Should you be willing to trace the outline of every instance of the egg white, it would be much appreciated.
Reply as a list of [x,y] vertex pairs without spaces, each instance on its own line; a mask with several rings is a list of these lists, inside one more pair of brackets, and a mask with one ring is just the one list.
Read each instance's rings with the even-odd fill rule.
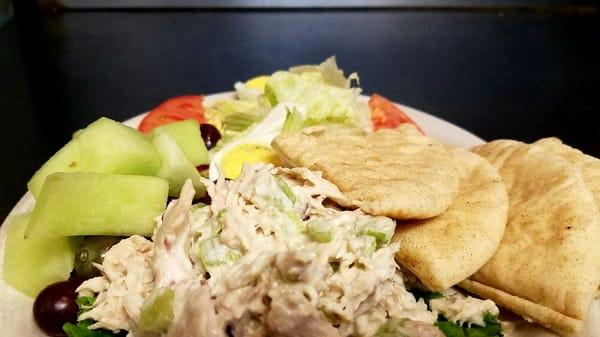
[[215,153],[210,162],[208,175],[210,180],[216,181],[219,176],[221,169],[221,162],[224,156],[230,151],[240,145],[245,144],[261,145],[270,148],[272,140],[281,133],[286,119],[288,110],[296,110],[303,115],[307,115],[307,107],[302,104],[282,102],[275,106],[262,121],[254,126],[242,137],[231,142]]

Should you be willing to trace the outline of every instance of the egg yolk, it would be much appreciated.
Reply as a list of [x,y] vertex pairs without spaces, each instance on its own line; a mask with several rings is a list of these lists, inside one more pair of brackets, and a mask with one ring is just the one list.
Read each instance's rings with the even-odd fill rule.
[[226,178],[233,179],[237,178],[240,175],[243,164],[246,163],[250,164],[257,163],[270,163],[276,166],[280,164],[275,152],[269,147],[263,145],[251,144],[242,144],[225,153],[222,158],[220,166],[222,172]]
[[269,78],[269,76],[258,76],[249,80],[245,83],[246,87],[258,90],[264,93],[264,89],[267,82]]

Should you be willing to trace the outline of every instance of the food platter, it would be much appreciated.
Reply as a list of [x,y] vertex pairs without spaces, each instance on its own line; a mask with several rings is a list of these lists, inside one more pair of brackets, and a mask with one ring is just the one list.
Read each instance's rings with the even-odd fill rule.
[[[3,225],[0,229],[0,291],[2,295],[0,315],[0,325],[4,330],[13,331],[19,331],[19,335],[34,336],[45,336],[37,327],[33,320],[31,308],[33,300],[20,293],[3,282],[2,267],[4,256],[4,245],[7,229],[5,219]],[[469,132],[453,124],[419,110],[401,104],[397,104],[405,113],[412,117],[417,124],[422,128],[427,135],[440,141],[445,144],[450,146],[467,148],[484,143],[484,140]],[[517,318],[506,330],[505,335],[519,337],[519,336],[550,337],[555,335],[542,329]],[[15,206],[7,217],[29,211],[35,202],[32,194],[27,192]],[[205,96],[205,101],[207,105],[220,100],[231,98],[235,95],[232,91]],[[125,121],[123,123],[135,128],[146,114],[141,114]],[[592,310],[600,310],[600,306],[596,302]],[[360,100],[366,102],[369,98],[361,95]],[[512,327],[516,328],[515,332],[511,332]],[[584,332],[583,336],[588,337]]]

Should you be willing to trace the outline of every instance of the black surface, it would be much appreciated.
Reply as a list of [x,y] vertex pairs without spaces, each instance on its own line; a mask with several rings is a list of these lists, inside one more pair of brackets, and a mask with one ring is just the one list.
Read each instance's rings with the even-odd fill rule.
[[193,93],[211,93],[232,89],[233,82],[297,64],[318,62],[331,55],[337,55],[339,64],[347,71],[358,71],[366,93],[377,92],[455,123],[487,139],[512,138],[530,141],[552,134],[598,157],[600,152],[595,115],[600,112],[600,53],[597,46],[600,39],[600,17],[596,14],[574,14],[521,12],[391,11],[344,11],[242,12],[222,11],[218,12],[105,12],[69,13],[37,21],[10,22],[0,29],[0,111],[2,115],[0,146],[2,162],[0,213],[5,215],[26,189],[25,182],[45,160],[70,138],[71,133],[101,116],[122,120],[147,110],[170,96]]

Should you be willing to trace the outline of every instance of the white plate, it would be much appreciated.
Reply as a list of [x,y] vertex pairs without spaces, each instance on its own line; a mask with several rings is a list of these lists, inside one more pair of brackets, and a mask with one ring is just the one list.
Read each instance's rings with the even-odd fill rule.
[[[0,330],[5,337],[27,336],[32,337],[48,337],[38,329],[33,319],[32,310],[33,299],[22,294],[6,284],[3,280],[4,243],[6,238],[7,224],[6,218],[0,229]],[[467,131],[453,124],[413,108],[399,104],[397,105],[412,118],[424,131],[427,135],[449,145],[460,147],[470,147],[484,143],[482,139]],[[518,324],[520,333],[506,334],[507,337],[550,337],[555,335],[521,320]],[[14,215],[26,212],[32,209],[34,202],[34,198],[28,191],[14,207],[7,218]],[[213,95],[205,96],[205,103],[210,104],[216,101],[233,97],[234,92],[227,92]],[[141,114],[124,122],[125,124],[136,128],[146,114]],[[361,95],[361,100],[367,101],[368,97]]]

